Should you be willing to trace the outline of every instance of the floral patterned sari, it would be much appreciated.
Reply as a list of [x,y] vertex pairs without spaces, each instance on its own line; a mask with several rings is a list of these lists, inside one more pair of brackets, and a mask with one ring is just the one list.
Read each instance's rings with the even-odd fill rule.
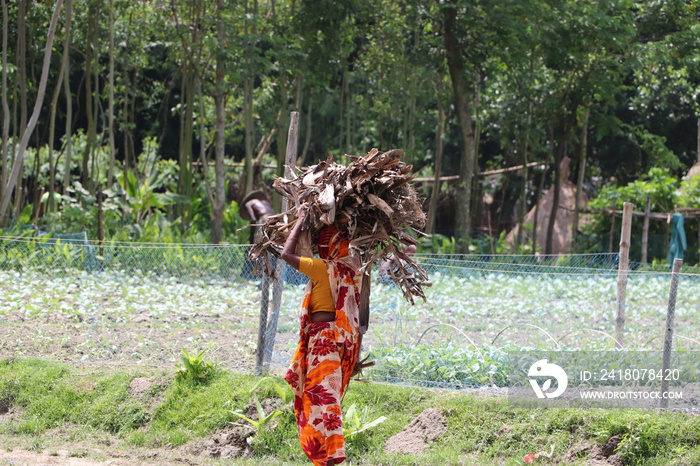
[[340,403],[350,380],[359,352],[359,315],[360,285],[361,281],[360,264],[349,257],[325,261],[328,271],[332,297],[336,305],[335,322],[311,322],[309,312],[311,281],[307,286],[302,306],[299,344],[285,378],[292,388],[295,395],[294,408],[298,426],[301,446],[315,466],[325,466],[328,460],[334,460],[336,465],[346,459]]

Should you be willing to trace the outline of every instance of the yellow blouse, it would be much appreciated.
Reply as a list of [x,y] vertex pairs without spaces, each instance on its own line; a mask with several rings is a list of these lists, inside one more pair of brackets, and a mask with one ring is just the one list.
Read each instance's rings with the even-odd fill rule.
[[322,311],[331,312],[335,312],[335,304],[332,298],[328,274],[328,270],[324,261],[320,258],[302,257],[300,259],[300,264],[299,271],[310,278],[312,282],[309,311],[310,313]]

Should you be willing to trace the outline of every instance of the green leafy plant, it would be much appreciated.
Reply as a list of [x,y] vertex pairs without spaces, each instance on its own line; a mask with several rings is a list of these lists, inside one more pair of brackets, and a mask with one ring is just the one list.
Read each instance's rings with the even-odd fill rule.
[[267,376],[259,380],[251,389],[251,393],[259,389],[262,385],[267,384],[271,385],[273,389],[280,397],[284,404],[287,404],[292,402],[294,398],[294,395],[286,383],[275,377]]
[[386,416],[381,416],[371,421],[366,420],[370,417],[370,407],[365,405],[362,409],[358,409],[356,405],[352,404],[347,410],[344,417],[343,431],[346,438],[351,438],[362,432],[375,427],[387,420]]
[[[253,428],[258,436],[270,423],[273,419],[282,414],[282,410],[276,410],[267,414],[265,412],[256,394],[252,397],[256,406],[258,420],[256,420],[249,417],[237,410],[229,412],[239,418],[244,420],[249,423],[249,427]],[[243,425],[237,423],[232,424]]]
[[195,356],[188,353],[186,349],[183,346],[181,359],[183,362],[183,366],[176,365],[180,368],[176,373],[176,380],[180,382],[187,382],[195,384],[202,384],[208,381],[217,373],[217,369],[215,365],[202,359],[206,351],[206,350]]

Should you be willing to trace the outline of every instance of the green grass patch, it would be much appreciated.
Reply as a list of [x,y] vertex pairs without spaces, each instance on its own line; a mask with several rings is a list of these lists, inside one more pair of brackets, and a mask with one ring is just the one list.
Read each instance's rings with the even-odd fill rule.
[[[586,450],[574,455],[575,446],[604,444],[611,438],[618,438],[617,455],[628,465],[696,464],[700,459],[700,417],[681,413],[631,409],[577,409],[571,408],[531,409],[514,405],[504,398],[476,396],[462,391],[429,390],[422,388],[353,382],[343,402],[344,409],[354,405],[358,416],[355,420],[357,426],[371,423],[382,416],[387,418],[347,439],[349,465],[523,464],[524,455],[553,449],[553,458],[561,464],[586,464]],[[24,444],[41,450],[44,434],[57,427],[76,429],[75,438],[90,438],[89,432],[99,431],[133,448],[150,449],[169,449],[191,442],[202,442],[241,421],[232,411],[247,412],[256,396],[261,401],[277,398],[282,412],[270,425],[253,435],[249,444],[254,457],[226,462],[239,465],[269,463],[308,464],[298,444],[294,416],[289,401],[283,402],[278,382],[263,381],[258,377],[219,370],[205,383],[176,382],[175,369],[73,367],[64,363],[42,360],[0,360],[0,405],[6,413],[12,410],[15,422],[0,419],[0,439],[25,439]],[[445,417],[448,430],[420,454],[385,453],[384,443],[428,408],[438,408]],[[148,377],[151,382],[149,389],[135,396],[130,386],[136,377]]]

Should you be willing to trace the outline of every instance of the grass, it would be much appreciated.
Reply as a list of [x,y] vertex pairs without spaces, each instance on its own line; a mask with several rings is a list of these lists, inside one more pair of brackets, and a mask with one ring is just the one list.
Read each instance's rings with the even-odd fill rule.
[[[604,443],[614,435],[622,439],[617,453],[627,465],[697,464],[700,460],[700,417],[680,413],[630,409],[578,409],[570,408],[530,409],[512,404],[506,399],[471,395],[466,393],[353,382],[343,402],[344,407],[354,406],[369,416],[365,423],[385,415],[385,421],[348,439],[349,465],[522,464],[524,455],[554,448],[554,458],[562,464],[574,445]],[[213,438],[238,418],[231,411],[249,409],[254,396],[263,400],[280,398],[273,384],[259,383],[260,378],[220,370],[205,383],[195,384],[177,381],[174,369],[100,367],[96,370],[48,360],[20,359],[0,361],[0,414],[0,442],[5,448],[27,450],[54,456],[59,449],[69,450],[73,456],[96,458],[92,447],[99,446],[104,450],[101,459],[121,448],[121,455],[140,455],[145,459],[158,452],[158,458],[166,458],[168,454],[185,455],[183,448]],[[295,421],[290,405],[280,401],[283,413],[266,429],[250,438],[251,458],[226,460],[226,464],[247,465],[266,463],[298,465],[308,464],[297,442]],[[448,430],[421,455],[384,453],[384,443],[427,408],[439,408],[446,417]],[[132,395],[129,386],[136,377],[148,377],[151,383],[148,389],[137,396]],[[198,456],[195,461],[216,464],[224,461]]]

